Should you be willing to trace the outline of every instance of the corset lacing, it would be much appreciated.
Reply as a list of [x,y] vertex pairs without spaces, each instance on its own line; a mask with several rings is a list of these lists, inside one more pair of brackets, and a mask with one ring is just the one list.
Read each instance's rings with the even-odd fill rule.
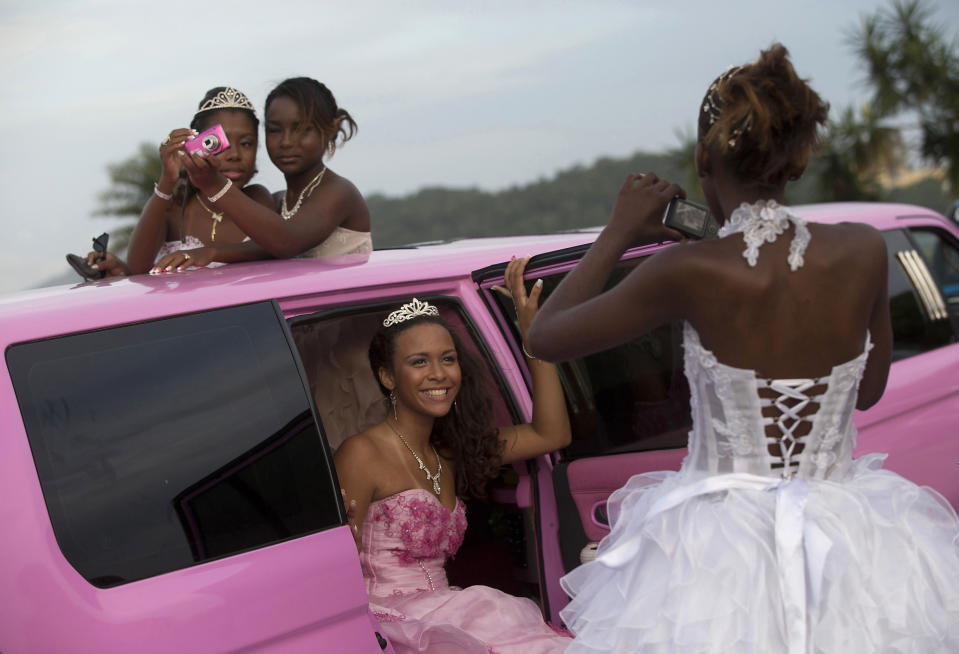
[[[768,450],[775,460],[770,467],[782,469],[781,477],[786,480],[791,479],[796,473],[800,465],[798,456],[805,448],[805,438],[811,429],[816,407],[809,407],[820,402],[823,393],[809,395],[807,391],[828,384],[828,376],[816,379],[767,379],[757,380],[757,389],[768,389],[779,396],[761,396],[760,405],[764,409],[771,407],[778,412],[775,416],[764,415],[763,423],[766,427]],[[775,434],[769,427],[774,425],[780,433]]]

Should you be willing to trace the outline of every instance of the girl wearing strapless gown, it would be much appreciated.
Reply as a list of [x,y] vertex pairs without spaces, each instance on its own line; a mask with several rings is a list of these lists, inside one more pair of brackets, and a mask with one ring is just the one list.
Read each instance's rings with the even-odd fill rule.
[[685,371],[690,385],[693,423],[687,456],[679,471],[638,474],[608,499],[611,533],[600,543],[595,560],[568,573],[561,582],[573,600],[560,614],[576,638],[567,652],[720,653],[946,653],[959,651],[959,521],[945,498],[882,468],[882,454],[853,459],[853,410],[871,407],[882,394],[889,368],[891,339],[886,288],[886,251],[880,234],[865,225],[808,225],[780,203],[786,182],[801,175],[827,106],[794,72],[783,47],[775,44],[754,63],[729,70],[711,85],[701,108],[696,164],[711,211],[723,223],[719,239],[678,245],[648,259],[611,291],[602,292],[610,271],[626,248],[670,237],[660,221],[667,201],[684,191],[651,175],[631,177],[622,189],[610,223],[586,257],[546,301],[530,332],[531,353],[553,360],[588,353],[632,338],[668,320],[684,320]]
[[[452,587],[448,583],[443,564],[461,545],[468,522],[462,497],[483,495],[486,483],[504,463],[528,459],[567,445],[571,435],[556,367],[539,360],[528,360],[533,384],[533,423],[494,428],[490,400],[485,394],[481,365],[442,319],[436,306],[414,299],[388,315],[369,347],[370,366],[390,403],[386,420],[346,440],[335,452],[335,463],[357,541],[372,612],[381,623],[381,630],[399,654],[426,652],[433,654],[551,654],[565,651],[570,636],[547,625],[538,607],[529,599],[514,597],[488,586]],[[521,333],[524,337],[536,311],[541,285],[537,284],[527,297],[522,278],[527,259],[514,259],[506,269],[506,283],[516,307]]]

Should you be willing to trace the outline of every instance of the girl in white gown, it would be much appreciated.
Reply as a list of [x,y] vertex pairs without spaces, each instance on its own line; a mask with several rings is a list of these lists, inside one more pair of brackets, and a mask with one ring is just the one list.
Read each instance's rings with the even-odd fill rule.
[[728,70],[711,85],[701,106],[696,164],[710,209],[723,225],[717,240],[680,244],[651,257],[609,292],[602,289],[619,258],[631,246],[679,237],[660,224],[667,201],[685,192],[651,174],[631,176],[621,190],[611,220],[590,251],[544,304],[529,333],[532,354],[551,360],[571,358],[619,344],[670,320],[684,320],[685,370],[690,383],[693,420],[688,455],[679,471],[637,475],[609,498],[610,533],[599,546],[596,560],[572,571],[562,581],[573,600],[560,615],[576,637],[568,652],[744,653],[959,652],[959,525],[954,511],[940,495],[881,468],[882,454],[853,459],[853,409],[871,407],[883,393],[890,364],[891,337],[886,286],[886,250],[878,231],[863,225],[808,225],[782,205],[785,183],[802,174],[829,108],[795,73],[784,48],[776,43],[755,62]]

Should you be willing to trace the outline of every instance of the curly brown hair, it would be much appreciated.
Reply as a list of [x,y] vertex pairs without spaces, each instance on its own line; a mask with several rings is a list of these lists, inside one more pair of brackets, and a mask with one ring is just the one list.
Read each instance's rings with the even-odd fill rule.
[[705,96],[699,116],[699,138],[704,146],[720,155],[730,171],[741,181],[773,189],[801,176],[812,154],[821,144],[820,128],[827,122],[829,105],[795,72],[786,47],[776,42],[770,48],[762,51],[758,60],[722,74],[710,87]]
[[380,327],[370,343],[368,354],[371,368],[384,396],[389,396],[389,390],[380,382],[379,369],[394,372],[395,339],[401,333],[420,324],[437,324],[446,329],[453,341],[462,375],[461,385],[452,409],[447,415],[435,420],[430,438],[431,444],[445,457],[455,462],[456,494],[462,497],[486,497],[486,483],[497,474],[502,460],[502,448],[498,436],[499,431],[493,424],[492,400],[486,391],[483,380],[483,366],[477,357],[465,347],[455,331],[440,316],[422,315],[389,327]]

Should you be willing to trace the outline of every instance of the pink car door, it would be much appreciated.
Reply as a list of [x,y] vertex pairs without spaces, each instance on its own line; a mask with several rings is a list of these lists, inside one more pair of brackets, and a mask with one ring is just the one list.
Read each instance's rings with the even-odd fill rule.
[[[568,601],[557,580],[580,563],[584,550],[609,532],[605,506],[608,495],[639,472],[677,468],[685,454],[686,434],[690,426],[689,393],[682,366],[681,324],[667,325],[612,350],[561,363],[559,369],[574,437],[570,445],[551,460],[531,462],[531,493],[536,506],[542,585],[552,621],[559,623],[558,612]],[[528,374],[518,340],[511,303],[489,288],[502,282],[503,264],[473,273],[506,338],[512,343],[517,365]],[[543,278],[545,298],[586,251],[585,246],[535,256],[526,269],[528,283]],[[627,252],[611,283],[615,283],[646,256],[659,249],[658,245]]]
[[17,589],[0,610],[0,649],[4,652],[376,652],[388,650],[369,614],[356,548],[345,522],[339,491],[303,371],[286,324],[274,302],[260,302],[11,345],[4,354],[17,401],[9,409],[22,417],[22,430],[5,433],[0,441],[0,475],[3,487],[17,489],[4,512],[4,555],[0,564],[0,586]]

